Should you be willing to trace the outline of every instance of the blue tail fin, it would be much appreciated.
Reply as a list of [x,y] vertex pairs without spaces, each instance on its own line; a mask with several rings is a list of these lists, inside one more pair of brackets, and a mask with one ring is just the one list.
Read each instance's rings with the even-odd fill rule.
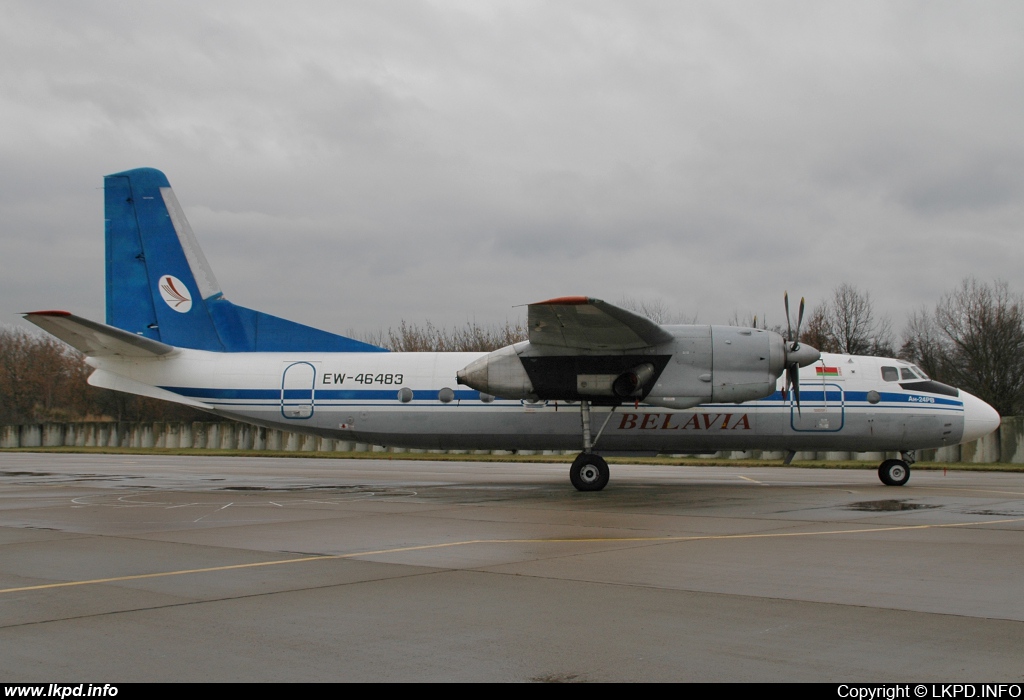
[[235,305],[226,300],[164,174],[156,169],[141,168],[105,176],[106,242],[106,320],[109,325],[174,346],[222,352],[296,351],[317,352],[363,352],[386,351],[379,347]]

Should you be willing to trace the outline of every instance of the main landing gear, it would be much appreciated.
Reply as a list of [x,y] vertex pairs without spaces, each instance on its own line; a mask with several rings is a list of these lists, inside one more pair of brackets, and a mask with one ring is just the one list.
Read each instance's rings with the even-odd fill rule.
[[599,455],[593,453],[581,452],[570,466],[570,481],[575,488],[580,491],[598,491],[603,489],[608,483],[610,476],[610,470],[605,460]]
[[595,439],[591,437],[590,414],[590,403],[586,400],[581,400],[581,414],[584,449],[576,458],[570,468],[570,481],[575,488],[580,491],[601,491],[607,484],[610,477],[610,471],[606,461],[592,450],[615,410],[614,405]]
[[901,452],[902,459],[888,459],[882,462],[879,468],[878,473],[880,479],[886,486],[901,486],[907,483],[910,477],[910,466],[916,460],[914,451]]

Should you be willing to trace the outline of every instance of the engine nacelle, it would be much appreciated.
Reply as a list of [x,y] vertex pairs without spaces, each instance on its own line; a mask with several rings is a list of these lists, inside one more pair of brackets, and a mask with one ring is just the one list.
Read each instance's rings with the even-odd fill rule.
[[479,358],[457,373],[457,384],[468,386],[478,391],[507,399],[537,399],[532,383],[517,352],[517,348],[529,343],[521,343],[505,347]]
[[785,340],[778,334],[767,330],[729,326],[680,326],[671,329],[674,336],[672,359],[644,400],[648,403],[669,408],[688,408],[704,403],[731,402],[736,403],[763,398],[772,394],[785,367],[786,355]]
[[[479,358],[458,373],[458,383],[504,399],[593,400],[605,403],[642,400],[650,404],[671,408],[687,408],[710,402],[741,402],[763,398],[772,394],[787,364],[787,346],[781,335],[768,330],[727,326],[693,326],[665,326],[673,338],[671,342],[640,350],[613,352],[583,351],[522,343],[506,347]],[[805,347],[790,353],[789,362],[804,365],[818,358],[817,350]]]

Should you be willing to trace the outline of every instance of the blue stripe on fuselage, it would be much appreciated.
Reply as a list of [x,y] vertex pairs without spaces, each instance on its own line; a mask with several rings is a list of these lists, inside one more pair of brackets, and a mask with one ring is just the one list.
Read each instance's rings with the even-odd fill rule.
[[[962,408],[962,401],[941,396],[890,392],[880,393],[880,401],[875,404],[869,404],[866,391],[828,392],[803,390],[801,394],[801,404],[828,403],[849,408],[866,404],[876,407],[885,408],[905,407],[910,404],[922,409],[932,408],[946,410]],[[282,389],[238,389],[161,386],[166,390],[186,397],[219,401],[228,400],[259,401],[281,401]],[[397,389],[316,389],[314,401],[397,401]],[[759,403],[791,405],[791,397],[783,397],[782,393],[778,391],[769,396],[746,405],[752,410]],[[310,389],[288,389],[283,392],[285,400],[309,399],[313,395]],[[460,401],[480,400],[480,394],[476,390],[454,390],[454,399]],[[414,390],[414,397],[417,402],[425,400],[438,400],[440,390]],[[719,404],[705,404],[707,408]]]
[[[282,389],[231,389],[163,386],[159,388],[184,396],[200,399],[241,399],[253,401],[258,400],[280,400],[282,396]],[[398,388],[389,390],[333,390],[316,389],[315,396],[316,401],[345,400],[386,400],[397,401]],[[284,393],[284,399],[309,399],[312,394],[311,389],[286,389]],[[418,400],[439,400],[440,390],[414,390],[414,397]],[[455,400],[479,400],[480,393],[473,390],[453,390]]]
[[[939,405],[960,408],[963,404],[961,400],[927,394],[918,394],[887,392],[879,392],[880,402],[872,405],[893,404],[904,405],[908,403],[920,406]],[[815,391],[801,390],[801,402],[820,402],[829,401],[838,404],[841,398],[843,403],[847,405],[858,403],[869,403],[867,397],[868,391],[844,391],[841,396],[839,390],[824,392],[828,394],[823,398],[823,391]],[[777,391],[771,395],[758,401],[790,403],[790,396],[783,397],[781,392]]]

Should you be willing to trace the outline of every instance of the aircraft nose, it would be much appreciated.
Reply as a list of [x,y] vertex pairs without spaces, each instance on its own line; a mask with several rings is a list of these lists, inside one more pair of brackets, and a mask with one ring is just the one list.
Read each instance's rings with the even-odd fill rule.
[[960,389],[960,394],[964,407],[964,425],[962,442],[970,442],[981,438],[989,434],[1000,426],[1001,419],[997,411],[984,401]]

